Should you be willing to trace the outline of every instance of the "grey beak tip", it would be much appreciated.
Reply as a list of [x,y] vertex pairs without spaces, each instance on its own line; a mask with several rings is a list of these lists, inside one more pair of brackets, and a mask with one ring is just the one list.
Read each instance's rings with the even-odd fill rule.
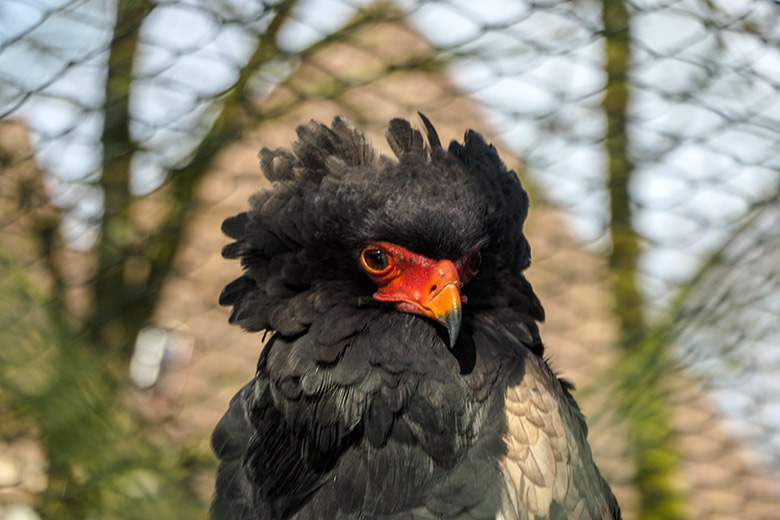
[[452,349],[456,344],[461,325],[462,313],[461,309],[459,307],[445,317],[449,340],[449,348]]

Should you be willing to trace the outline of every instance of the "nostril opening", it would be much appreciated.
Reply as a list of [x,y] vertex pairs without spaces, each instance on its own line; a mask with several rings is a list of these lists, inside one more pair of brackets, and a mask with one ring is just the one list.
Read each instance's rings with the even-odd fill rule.
[[437,289],[437,285],[433,285],[430,290],[431,293],[435,292]]

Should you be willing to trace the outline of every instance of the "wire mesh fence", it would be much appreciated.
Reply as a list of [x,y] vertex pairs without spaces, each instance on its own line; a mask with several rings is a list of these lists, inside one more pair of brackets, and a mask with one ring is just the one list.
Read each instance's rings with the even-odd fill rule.
[[780,181],[780,6],[771,0],[622,2],[617,0],[516,2],[402,1],[395,4],[332,0],[284,1],[9,1],[0,4],[0,240],[2,331],[0,409],[9,419],[0,426],[0,516],[30,505],[41,517],[187,517],[205,511],[214,477],[207,436],[230,398],[250,377],[262,342],[227,326],[227,312],[215,305],[220,289],[233,278],[235,268],[219,258],[221,220],[243,209],[250,194],[262,186],[255,155],[261,147],[289,146],[296,125],[341,114],[369,133],[378,147],[387,120],[425,112],[447,140],[472,127],[492,140],[525,181],[533,202],[528,231],[535,258],[528,275],[548,311],[543,333],[554,366],[577,385],[597,461],[616,490],[627,518],[772,518],[780,504],[780,407],[775,376],[780,369],[777,205]]

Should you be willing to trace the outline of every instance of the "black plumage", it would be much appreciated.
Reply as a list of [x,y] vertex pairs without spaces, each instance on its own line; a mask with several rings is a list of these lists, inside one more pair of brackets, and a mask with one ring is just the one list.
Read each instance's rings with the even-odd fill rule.
[[[246,272],[224,289],[219,303],[233,307],[230,321],[250,331],[272,331],[272,337],[261,353],[255,378],[236,395],[211,438],[220,463],[211,514],[214,519],[316,518],[620,518],[617,502],[592,461],[584,421],[569,391],[545,365],[537,323],[545,318],[542,307],[522,271],[530,265],[530,249],[522,230],[529,201],[515,173],[506,169],[495,149],[473,130],[444,150],[430,122],[423,117],[427,140],[405,120],[395,119],[388,125],[387,138],[396,159],[378,154],[362,134],[337,117],[329,127],[313,121],[299,129],[292,151],[264,149],[260,154],[261,169],[272,185],[251,197],[249,210],[225,221],[222,230],[235,241],[222,250],[226,258],[240,259]],[[429,261],[457,273],[456,314],[412,309],[392,294],[386,279],[408,264],[407,272],[428,268]],[[434,283],[429,292],[444,291]]]

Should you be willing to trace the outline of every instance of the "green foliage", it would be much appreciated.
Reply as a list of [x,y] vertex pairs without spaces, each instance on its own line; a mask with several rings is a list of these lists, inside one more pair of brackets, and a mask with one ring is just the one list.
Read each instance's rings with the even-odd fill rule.
[[122,382],[115,379],[105,363],[84,340],[60,325],[58,302],[49,300],[24,267],[2,255],[0,277],[0,345],[0,401],[4,419],[0,428],[0,436],[7,441],[17,436],[35,434],[48,458],[48,489],[40,498],[40,513],[45,518],[160,519],[180,519],[204,516],[206,505],[194,494],[192,477],[211,463],[206,456],[188,447],[174,447],[158,441],[157,429],[126,405]]

